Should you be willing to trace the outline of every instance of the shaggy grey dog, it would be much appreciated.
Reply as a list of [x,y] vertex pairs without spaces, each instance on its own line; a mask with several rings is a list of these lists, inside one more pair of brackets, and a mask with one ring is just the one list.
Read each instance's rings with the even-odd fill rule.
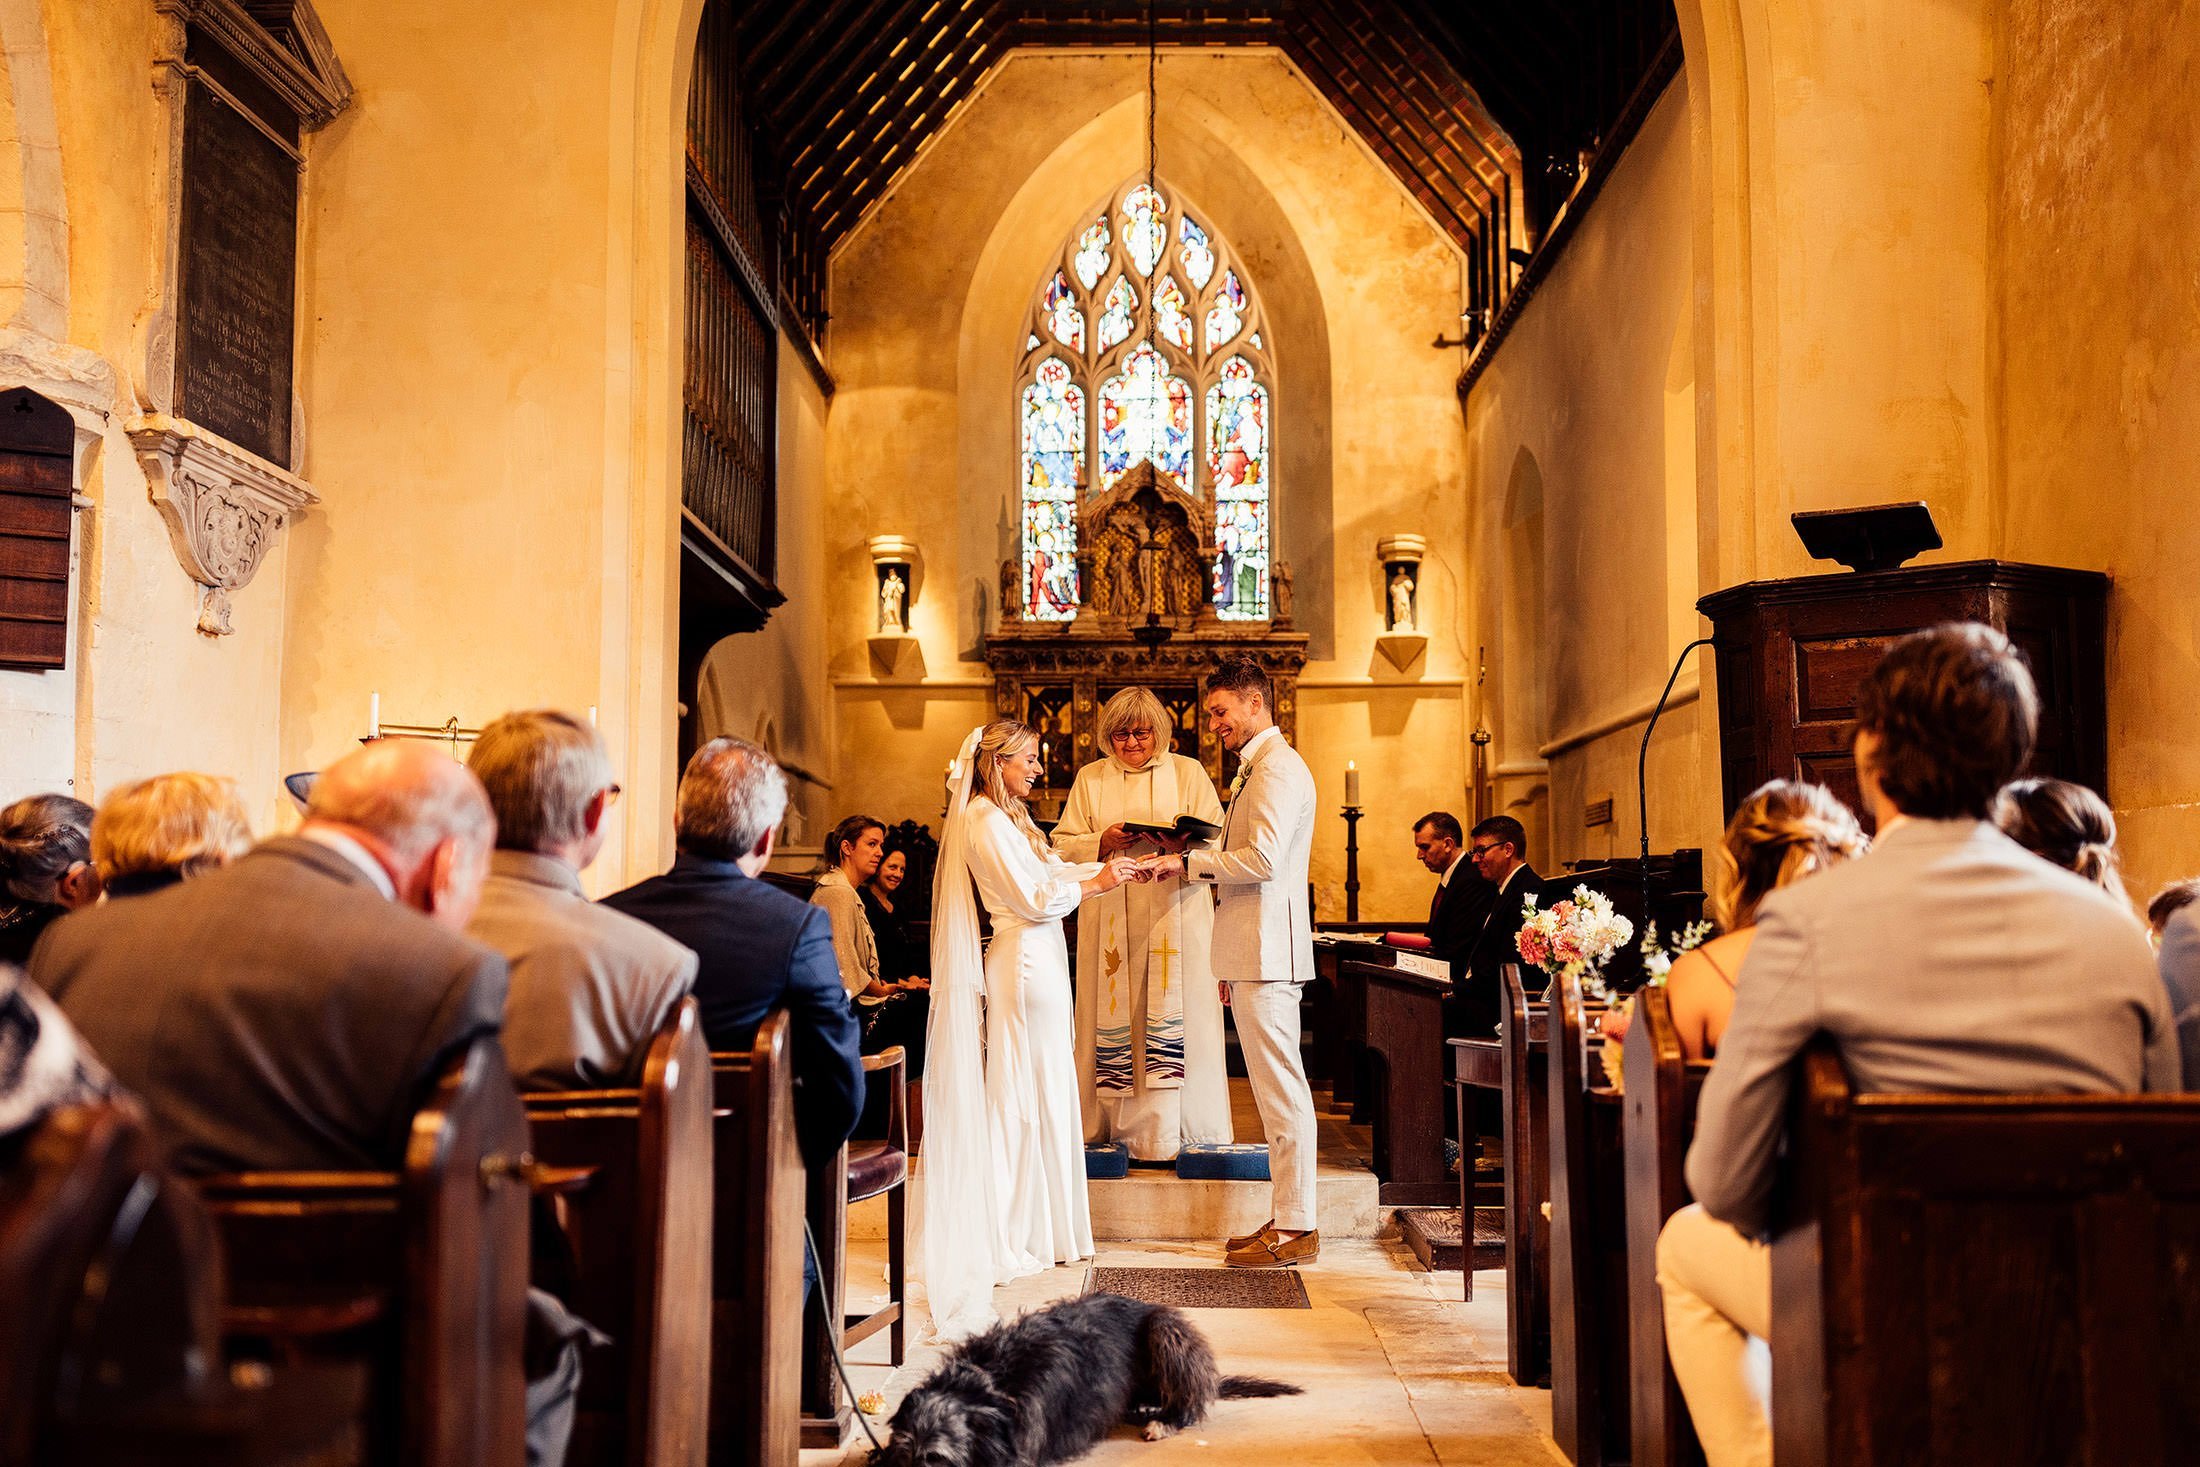
[[891,1439],[871,1459],[875,1467],[1039,1467],[1072,1460],[1090,1451],[1118,1423],[1144,1424],[1146,1438],[1154,1441],[1201,1421],[1215,1400],[1300,1394],[1297,1386],[1257,1378],[1220,1375],[1206,1340],[1180,1311],[1104,1293],[1066,1300],[994,1328],[956,1348],[927,1380],[906,1396],[891,1421]]

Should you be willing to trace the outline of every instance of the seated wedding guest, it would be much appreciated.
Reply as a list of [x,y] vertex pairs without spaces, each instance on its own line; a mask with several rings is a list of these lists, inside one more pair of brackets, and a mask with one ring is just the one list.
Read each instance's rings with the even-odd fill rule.
[[0,1162],[8,1158],[10,1143],[21,1137],[54,1109],[99,1098],[113,1090],[110,1078],[79,1040],[72,1026],[48,997],[12,965],[0,964]]
[[584,897],[579,873],[595,861],[605,840],[607,815],[618,793],[606,745],[595,727],[562,711],[535,710],[505,714],[482,729],[466,764],[481,781],[496,819],[496,847],[468,935],[503,954],[511,967],[502,1038],[512,1073],[522,1089],[604,1088],[638,1084],[651,1042],[693,985],[697,956],[651,926]]
[[1993,821],[2006,835],[2034,854],[2097,885],[2123,905],[2129,902],[2118,868],[2115,821],[2110,807],[2096,792],[2082,785],[2057,779],[2029,778],[2012,782],[1998,793],[1993,808]]
[[[317,779],[298,835],[267,840],[222,868],[141,897],[81,911],[52,927],[31,968],[121,1084],[143,1100],[176,1169],[188,1173],[252,1170],[401,1170],[416,1108],[438,1072],[477,1037],[498,1032],[508,986],[505,959],[461,935],[479,897],[495,823],[477,778],[432,745],[381,739],[344,756]],[[537,1290],[531,1293],[528,1332],[528,1460],[559,1463],[570,1433],[585,1326]]]
[[1748,1338],[1769,1339],[1773,1324],[1765,1231],[1796,1056],[1821,1031],[1834,1039],[1857,1092],[2112,1093],[2175,1088],[2180,1075],[2169,1007],[2143,938],[2124,907],[2087,881],[2033,858],[1989,823],[1995,795],[2031,753],[2038,697],[2022,658],[1999,631],[1958,623],[1908,636],[1893,646],[1858,689],[1853,747],[1861,791],[1878,824],[1871,852],[1766,897],[1700,1108],[1685,1175],[1697,1202],[1669,1219],[1657,1250],[1671,1360],[1711,1467],[1772,1460],[1766,1407],[1745,1367]]
[[156,891],[228,864],[252,844],[248,819],[233,781],[201,773],[179,772],[151,777],[118,787],[101,802],[90,829],[90,854],[109,900]]
[[1487,818],[1472,828],[1467,855],[1476,872],[1494,891],[1491,905],[1468,950],[1468,983],[1456,993],[1462,1023],[1473,1026],[1463,1032],[1481,1035],[1495,1034],[1501,1002],[1500,971],[1505,964],[1522,964],[1531,992],[1544,984],[1539,972],[1524,965],[1517,948],[1518,933],[1525,924],[1526,897],[1541,894],[1543,881],[1527,862],[1527,837],[1523,825],[1513,817],[1500,815]]
[[0,810],[0,961],[24,965],[45,928],[62,914],[96,903],[101,890],[97,871],[90,859],[91,806],[67,796],[50,794],[25,797]]
[[852,998],[862,1027],[861,1050],[874,1055],[898,1044],[906,1050],[910,1084],[921,1082],[929,1013],[929,983],[921,978],[890,980],[882,971],[880,950],[860,892],[876,873],[884,858],[885,826],[869,816],[855,815],[841,821],[825,840],[824,857],[828,868],[818,879],[810,901],[828,915],[840,976]]
[[804,1160],[814,1168],[827,1162],[851,1132],[865,1097],[858,1028],[834,959],[831,924],[823,912],[755,877],[766,868],[788,802],[785,778],[766,750],[744,740],[721,736],[702,745],[685,766],[675,801],[676,856],[670,871],[603,898],[603,905],[637,918],[694,951],[701,961],[693,984],[707,1037],[714,1052],[747,1048],[769,1013],[784,1007],[791,1015],[796,1124]]
[[2146,911],[2146,918],[2150,934],[2158,946],[2170,919],[2200,899],[2200,877],[2170,882],[2162,887],[2149,902]]
[[2188,903],[2169,912],[2158,933],[2158,970],[2169,1004],[2178,1039],[2182,1088],[2189,1091],[2200,1090],[2200,908],[2192,905]]
[[[1672,1019],[1688,1060],[1714,1059],[1735,1002],[1736,982],[1755,937],[1758,913],[1767,896],[1803,878],[1862,855],[1870,846],[1852,812],[1821,785],[1774,779],[1751,793],[1737,808],[1714,854],[1708,893],[1710,914],[1720,934],[1675,959],[1665,981]],[[1606,1020],[1604,1035],[1614,1039],[1624,1037],[1626,1019]]]
[[1446,1037],[1465,1037],[1495,1032],[1494,1021],[1487,1031],[1470,1026],[1468,998],[1471,950],[1490,916],[1496,897],[1495,888],[1474,869],[1459,820],[1448,812],[1436,811],[1423,816],[1412,829],[1416,856],[1428,871],[1439,876],[1439,885],[1432,897],[1427,932],[1431,956],[1451,964],[1454,992],[1443,1002]]
[[872,878],[858,889],[872,930],[882,976],[891,982],[925,977],[929,966],[929,945],[917,936],[896,898],[907,878],[909,863],[907,852],[889,843]]

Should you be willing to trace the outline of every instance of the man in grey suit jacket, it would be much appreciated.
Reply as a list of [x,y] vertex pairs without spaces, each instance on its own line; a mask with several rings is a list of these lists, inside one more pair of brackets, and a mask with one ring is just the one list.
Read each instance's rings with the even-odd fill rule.
[[578,875],[601,852],[606,816],[618,792],[605,743],[594,726],[556,709],[505,714],[484,727],[469,754],[468,767],[481,780],[497,819],[496,846],[469,935],[504,955],[511,968],[502,1039],[514,1078],[523,1089],[601,1088],[638,1084],[649,1047],[693,984],[699,962],[694,952],[647,924],[585,898]]
[[1226,664],[1208,680],[1204,704],[1214,733],[1242,760],[1216,849],[1163,858],[1153,869],[1156,877],[1179,876],[1214,885],[1217,900],[1212,947],[1213,967],[1231,1008],[1270,1153],[1274,1216],[1259,1231],[1229,1240],[1224,1257],[1229,1266],[1271,1268],[1313,1262],[1320,1252],[1316,1205],[1317,1133],[1312,1101],[1300,1051],[1300,992],[1314,974],[1307,878],[1315,814],[1315,784],[1306,764],[1273,724],[1273,687],[1255,663],[1242,659]]
[[[81,911],[54,924],[35,952],[31,969],[121,1083],[143,1100],[179,1171],[401,1169],[413,1115],[445,1062],[501,1023],[508,979],[504,958],[460,935],[478,900],[495,821],[477,779],[431,745],[384,739],[349,754],[319,776],[299,836],[268,840],[227,867],[158,892]],[[530,1294],[526,1441],[530,1464],[560,1463],[569,1438],[580,1371],[578,1337],[588,1329],[538,1289]]]
[[1879,831],[1870,854],[1779,891],[1765,901],[1737,986],[1736,1002],[1702,1095],[1686,1172],[1696,1203],[1670,1219],[1657,1251],[1671,1357],[1711,1466],[1770,1462],[1769,1421],[1745,1368],[1747,1337],[1770,1337],[1769,1252],[1762,1244],[1796,1055],[1817,1032],[1832,1035],[1858,1092],[2084,1093],[2176,1089],[2179,1060],[2166,1000],[2138,922],[2095,886],[2027,853],[1986,820],[1994,793],[2021,769],[2031,750],[2038,702],[2028,671],[2004,636],[1984,626],[1959,624],[1915,634],[1893,647],[1859,690],[1855,754],[1860,784]]
[[178,1169],[194,1173],[248,1169],[397,1169],[414,1112],[440,1066],[480,1035],[498,1032],[506,990],[505,960],[459,935],[477,900],[494,821],[478,784],[463,768],[425,744],[382,741],[350,754],[320,776],[300,835],[267,841],[228,867],[149,895],[86,909],[54,925],[36,951],[31,969],[120,1082],[145,1101]]

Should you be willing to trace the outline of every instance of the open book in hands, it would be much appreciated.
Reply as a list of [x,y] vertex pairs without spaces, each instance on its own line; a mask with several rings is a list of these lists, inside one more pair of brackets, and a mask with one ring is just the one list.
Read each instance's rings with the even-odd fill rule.
[[1222,827],[1190,814],[1182,814],[1170,826],[1130,822],[1123,822],[1122,829],[1127,835],[1150,838],[1159,841],[1184,841],[1197,845],[1213,840],[1221,835]]

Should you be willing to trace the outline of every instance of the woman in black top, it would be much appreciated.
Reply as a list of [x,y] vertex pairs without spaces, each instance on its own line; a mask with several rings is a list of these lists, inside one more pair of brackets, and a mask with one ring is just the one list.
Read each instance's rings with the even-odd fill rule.
[[930,967],[928,946],[917,938],[907,918],[897,911],[894,899],[907,874],[908,862],[906,852],[889,848],[872,879],[858,889],[874,934],[881,979],[897,983],[913,977],[927,977]]

